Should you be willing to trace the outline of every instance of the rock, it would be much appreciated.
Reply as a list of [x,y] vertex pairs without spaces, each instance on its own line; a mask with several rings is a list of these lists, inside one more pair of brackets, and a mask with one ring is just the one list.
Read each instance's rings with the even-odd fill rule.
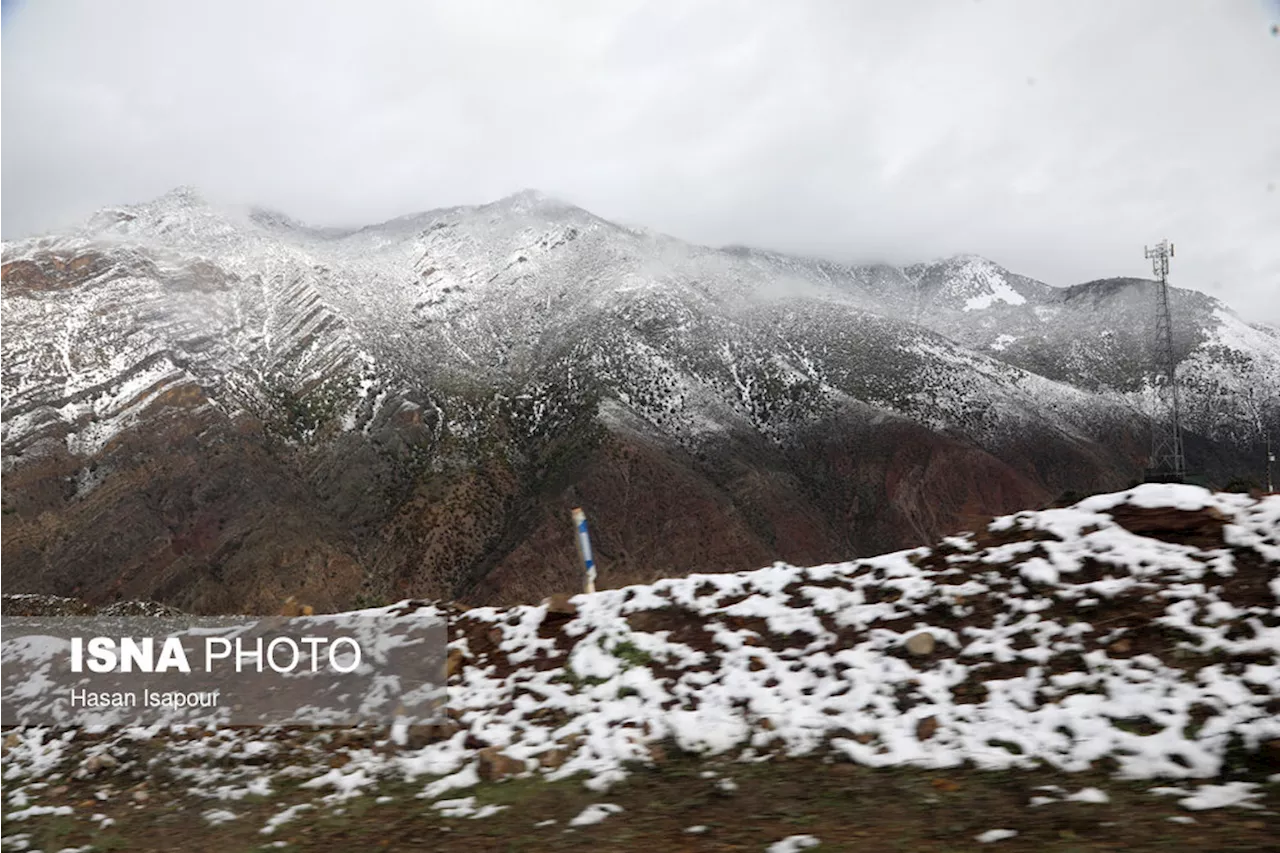
[[119,764],[118,760],[109,754],[105,753],[98,753],[87,758],[81,765],[75,774],[77,778],[85,778],[115,767]]
[[478,755],[479,763],[478,772],[481,778],[487,781],[494,781],[516,775],[525,771],[526,765],[522,760],[511,757],[502,752],[500,747],[494,746],[480,750]]
[[449,739],[458,732],[462,730],[462,725],[452,720],[441,721],[441,722],[410,726],[407,735],[406,746],[411,749],[419,749],[427,745]]
[[451,678],[460,671],[465,656],[461,648],[449,648],[446,664],[446,678]]
[[576,605],[571,602],[569,593],[554,593],[549,597],[544,599],[543,603],[547,608],[548,615],[554,614],[565,616],[573,616],[577,614],[577,610]]
[[1280,767],[1280,739],[1273,739],[1262,743],[1260,752],[1268,766],[1273,767]]
[[917,725],[916,734],[918,741],[924,741],[930,739],[936,732],[939,726],[936,716],[930,716],[920,720]]
[[1140,507],[1129,504],[1122,504],[1108,511],[1114,521],[1130,532],[1159,540],[1203,548],[1221,547],[1224,543],[1223,530],[1227,517],[1216,508],[1210,507],[1192,511],[1183,510],[1172,507]]
[[334,748],[349,747],[354,746],[359,747],[369,740],[373,737],[373,732],[368,730],[357,728],[351,728],[340,731],[333,739],[332,744]]
[[908,652],[915,656],[926,656],[933,653],[936,646],[936,642],[932,634],[928,632],[921,632],[914,635],[907,640],[905,645]]
[[147,802],[150,798],[149,793],[145,790],[138,790],[133,793],[132,797],[135,802],[140,804]]
[[568,751],[561,747],[556,747],[537,755],[539,768],[550,769],[555,769],[563,765],[568,757]]

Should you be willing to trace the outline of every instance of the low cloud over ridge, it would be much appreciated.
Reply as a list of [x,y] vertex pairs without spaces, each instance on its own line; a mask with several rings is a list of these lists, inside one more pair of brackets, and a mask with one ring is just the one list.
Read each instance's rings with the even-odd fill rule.
[[215,4],[45,2],[6,7],[3,41],[3,231],[8,238],[74,221],[103,205],[143,200],[179,184],[198,184],[214,199],[265,204],[318,224],[366,223],[430,207],[485,201],[533,185],[603,215],[711,244],[739,243],[848,260],[910,261],[971,251],[1057,285],[1113,275],[1150,275],[1141,247],[1167,236],[1179,245],[1172,280],[1223,298],[1248,318],[1280,322],[1280,117],[1274,106],[1280,85],[1280,10],[1275,3],[1072,2],[1053,5],[984,0],[959,3],[615,3]]

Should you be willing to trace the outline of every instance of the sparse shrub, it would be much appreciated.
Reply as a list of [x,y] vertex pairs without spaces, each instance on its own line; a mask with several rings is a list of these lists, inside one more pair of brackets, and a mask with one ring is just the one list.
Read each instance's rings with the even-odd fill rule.
[[640,649],[630,642],[622,642],[613,647],[612,652],[613,655],[631,666],[649,666],[652,662],[652,657],[646,652]]

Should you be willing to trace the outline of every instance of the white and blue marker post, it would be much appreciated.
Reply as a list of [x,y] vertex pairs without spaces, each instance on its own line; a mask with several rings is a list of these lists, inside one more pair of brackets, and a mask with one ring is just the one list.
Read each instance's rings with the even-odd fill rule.
[[584,567],[584,591],[588,593],[595,593],[595,582],[597,573],[592,551],[585,515],[580,506],[572,509],[572,516],[577,536],[577,545]]

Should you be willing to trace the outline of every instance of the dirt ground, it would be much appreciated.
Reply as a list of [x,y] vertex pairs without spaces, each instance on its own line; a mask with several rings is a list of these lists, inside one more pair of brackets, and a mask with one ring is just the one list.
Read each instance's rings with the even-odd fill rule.
[[[114,784],[106,801],[96,797],[106,780],[82,780],[44,790],[33,804],[74,806],[72,815],[5,819],[4,835],[25,834],[32,850],[223,851],[280,850],[293,851],[536,851],[553,850],[762,851],[787,836],[810,835],[821,841],[816,850],[884,851],[1163,851],[1280,851],[1280,784],[1263,784],[1259,809],[1233,807],[1192,813],[1178,805],[1178,797],[1150,793],[1160,782],[1117,781],[1103,774],[1066,774],[1049,771],[1012,771],[873,769],[810,757],[751,764],[728,760],[679,757],[635,770],[629,778],[604,794],[588,790],[577,780],[510,779],[448,794],[441,798],[475,796],[475,805],[494,804],[507,807],[482,819],[446,817],[417,796],[424,783],[389,782],[333,806],[320,803],[316,791],[284,787],[271,795],[220,803],[166,788],[154,778],[142,785]],[[1061,802],[1030,806],[1042,785],[1058,785],[1072,793],[1090,785],[1107,793],[1109,803]],[[569,827],[569,822],[592,803],[611,803],[623,808],[595,825]],[[270,833],[262,831],[271,817],[298,803],[316,803]],[[975,837],[994,828],[1018,831],[1015,838],[980,844]],[[238,816],[214,827],[204,813],[222,807]],[[103,815],[114,822],[100,829]]]

